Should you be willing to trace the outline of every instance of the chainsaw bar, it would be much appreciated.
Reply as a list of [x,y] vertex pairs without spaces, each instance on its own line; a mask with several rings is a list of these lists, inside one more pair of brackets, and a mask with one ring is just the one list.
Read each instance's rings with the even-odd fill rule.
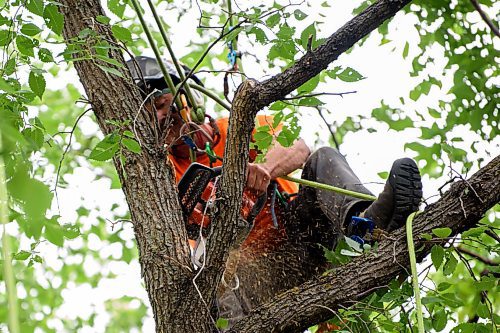
[[178,188],[179,198],[183,213],[186,218],[190,216],[197,204],[201,199],[203,193],[210,181],[221,173],[221,168],[210,168],[198,163],[192,163],[185,172],[178,184]]

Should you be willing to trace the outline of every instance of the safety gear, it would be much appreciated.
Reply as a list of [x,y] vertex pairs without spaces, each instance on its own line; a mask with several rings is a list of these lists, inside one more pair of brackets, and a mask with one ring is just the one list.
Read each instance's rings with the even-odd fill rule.
[[398,159],[394,162],[390,172],[389,177],[382,192],[374,202],[364,212],[363,216],[371,219],[375,222],[376,226],[387,231],[391,231],[403,226],[407,218],[412,212],[417,211],[422,197],[422,186],[420,173],[415,161],[409,158]]
[[[162,91],[167,88],[168,88],[163,76],[161,69],[156,59],[154,58],[143,56],[139,56],[126,62],[134,81],[139,87],[143,93],[147,95],[156,89]],[[192,90],[193,97],[198,108],[191,107],[190,110],[192,120],[197,123],[203,123],[205,118],[204,99],[202,94],[196,90]],[[165,60],[163,62],[167,71],[170,75],[175,86],[182,82],[178,73],[171,61]],[[188,79],[187,83],[195,83],[202,86],[204,85],[197,76],[193,75]],[[190,70],[187,66],[181,64],[184,70],[185,75],[189,74]],[[185,90],[181,90],[182,94]]]

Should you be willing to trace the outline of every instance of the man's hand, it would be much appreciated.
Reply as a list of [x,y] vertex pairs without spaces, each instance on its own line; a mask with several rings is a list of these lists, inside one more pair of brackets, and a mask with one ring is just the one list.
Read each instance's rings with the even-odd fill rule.
[[270,172],[266,168],[264,164],[259,164],[249,163],[247,170],[247,181],[246,188],[255,191],[257,195],[261,195],[267,192],[267,187],[269,186],[271,179]]

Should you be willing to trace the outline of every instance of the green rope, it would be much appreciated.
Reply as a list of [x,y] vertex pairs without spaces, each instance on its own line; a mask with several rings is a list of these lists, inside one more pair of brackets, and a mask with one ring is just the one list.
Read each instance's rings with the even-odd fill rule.
[[191,83],[189,83],[189,86],[201,92],[216,102],[224,108],[229,111],[231,110],[231,106],[226,103],[226,102],[219,98],[216,94],[209,90],[199,85]]
[[[161,70],[168,87],[174,95],[176,91],[174,83],[164,64],[160,54],[159,50],[147,25],[142,14],[142,9],[137,0],[132,0],[132,3],[137,14],[144,31],[151,47],[152,48]],[[179,95],[175,101],[177,107],[180,109],[182,108],[182,104]]]
[[18,310],[17,303],[17,295],[15,278],[12,266],[10,244],[6,230],[6,225],[8,222],[8,195],[6,185],[5,164],[4,164],[2,144],[2,136],[0,131],[0,219],[3,226],[2,245],[3,268],[8,300],[8,318],[9,328],[11,333],[19,333],[20,331]]
[[319,189],[331,191],[345,195],[365,200],[373,201],[377,199],[375,196],[348,190],[333,186],[312,181],[301,179],[296,178],[288,176],[282,176],[278,178],[281,178],[293,182],[303,185]]
[[416,303],[416,313],[419,333],[424,333],[424,325],[423,320],[422,305],[420,295],[420,291],[416,263],[416,257],[413,238],[412,226],[412,222],[416,213],[413,213],[408,216],[406,224],[407,238],[408,248],[410,259],[413,287]]

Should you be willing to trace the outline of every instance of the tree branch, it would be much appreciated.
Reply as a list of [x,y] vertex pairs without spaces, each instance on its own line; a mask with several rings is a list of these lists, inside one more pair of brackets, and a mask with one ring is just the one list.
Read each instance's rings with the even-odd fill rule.
[[324,43],[314,50],[306,53],[296,64],[283,72],[263,82],[258,85],[258,108],[260,109],[277,100],[280,100],[293,91],[328,67],[329,64],[350,48],[357,42],[379,26],[386,20],[392,17],[407,4],[412,0],[379,0],[343,26],[328,38]]
[[500,262],[495,262],[489,258],[483,256],[462,246],[458,246],[457,248],[456,246],[456,251],[465,254],[478,260],[489,266],[500,266]]
[[494,34],[498,37],[500,37],[500,32],[498,28],[484,11],[480,6],[480,5],[477,0],[470,0],[475,9],[477,10],[481,17],[484,21],[490,28]]
[[[368,294],[376,287],[385,284],[409,267],[409,259],[405,237],[405,231],[402,227],[391,234],[392,241],[388,240],[381,242],[377,253],[371,253],[357,258],[348,264],[336,268],[328,274],[279,295],[269,302],[251,312],[249,316],[239,321],[233,328],[232,332],[287,332],[300,331],[315,323],[329,319],[332,313],[324,308],[335,309],[361,299]],[[439,227],[450,227],[453,236],[477,224],[485,212],[500,201],[500,156],[498,156],[466,181],[458,181],[449,189],[439,201],[430,205],[414,219],[413,226],[414,234],[417,235],[415,248],[424,247],[417,255],[422,259],[430,250],[431,246],[417,236],[425,233],[431,234],[433,229]],[[460,196],[468,216],[463,215]],[[469,186],[473,187],[483,202],[471,191]]]

